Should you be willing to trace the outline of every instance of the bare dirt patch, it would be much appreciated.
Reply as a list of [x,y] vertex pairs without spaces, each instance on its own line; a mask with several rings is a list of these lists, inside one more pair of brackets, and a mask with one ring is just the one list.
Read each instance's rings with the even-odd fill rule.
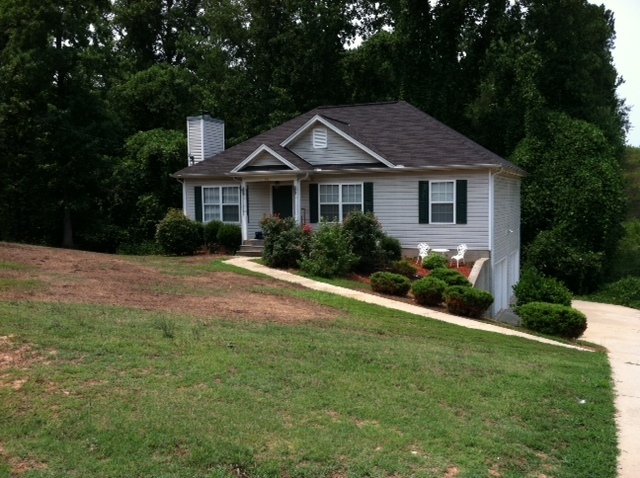
[[[0,243],[0,263],[20,264],[25,268],[0,268],[0,278],[19,280],[37,280],[42,286],[26,290],[11,287],[0,291],[0,300],[94,304],[139,308],[146,310],[173,312],[201,317],[265,321],[290,324],[336,319],[341,312],[286,295],[268,293],[270,289],[297,289],[301,287],[266,278],[242,276],[229,272],[202,272],[198,277],[169,275],[158,268],[137,263],[117,256],[79,251],[24,245]],[[214,256],[201,255],[187,258],[176,259],[179,263],[191,265],[206,264],[213,260]]]

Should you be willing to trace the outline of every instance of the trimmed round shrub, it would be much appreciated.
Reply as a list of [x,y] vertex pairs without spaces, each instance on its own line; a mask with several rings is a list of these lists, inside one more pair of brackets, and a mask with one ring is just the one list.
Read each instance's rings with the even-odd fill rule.
[[405,296],[411,288],[411,282],[404,276],[388,272],[377,272],[371,275],[371,286],[373,291],[385,294],[399,296]]
[[159,245],[166,254],[175,255],[194,255],[203,245],[203,233],[202,224],[194,221],[185,216],[182,210],[171,208],[166,215],[157,225],[155,238]]
[[517,313],[520,317],[523,326],[529,329],[543,334],[557,336],[569,339],[574,339],[579,337],[583,334],[587,327],[587,319],[585,315],[579,311],[563,305],[538,302],[533,302],[517,307]]
[[402,275],[410,279],[415,278],[418,268],[414,265],[407,261],[395,261],[390,266],[390,272]]
[[571,306],[572,295],[568,288],[558,280],[543,275],[534,268],[527,268],[523,272],[519,281],[513,288],[517,301],[518,306],[533,302],[540,302],[553,303],[567,306]]
[[494,297],[489,292],[465,286],[451,286],[446,289],[444,293],[444,300],[448,311],[453,314],[476,318],[480,318],[489,308],[494,301]]
[[423,259],[422,263],[422,267],[426,269],[431,270],[446,268],[448,263],[447,258],[441,255],[437,254],[431,254]]
[[216,250],[218,244],[218,240],[217,236],[220,229],[224,224],[222,221],[214,220],[207,223],[203,225],[204,231],[204,242],[208,249],[212,252]]
[[419,305],[429,305],[433,306],[438,305],[443,302],[443,293],[447,287],[447,283],[440,279],[430,277],[426,277],[413,283],[412,288],[414,299]]
[[219,229],[217,235],[217,243],[230,254],[235,254],[239,249],[242,243],[242,232],[240,226],[232,224],[223,224]]
[[463,274],[457,270],[453,269],[443,268],[432,270],[428,277],[433,277],[444,281],[450,286],[462,286],[471,287],[471,284]]

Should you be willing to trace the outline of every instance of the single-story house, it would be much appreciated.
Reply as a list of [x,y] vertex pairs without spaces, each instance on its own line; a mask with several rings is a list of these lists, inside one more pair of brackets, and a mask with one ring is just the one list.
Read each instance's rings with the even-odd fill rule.
[[218,220],[241,225],[244,240],[253,239],[263,216],[277,213],[314,226],[322,219],[342,221],[353,210],[373,211],[388,234],[399,239],[407,254],[417,256],[417,243],[426,242],[433,248],[445,248],[454,251],[459,244],[467,244],[467,260],[485,259],[481,282],[475,285],[488,290],[495,296],[492,316],[506,308],[519,275],[520,247],[520,186],[524,171],[407,103],[396,101],[383,103],[320,107],[228,149],[224,147],[224,122],[205,115],[188,118],[189,166],[172,175],[183,183],[183,208],[187,217],[204,222]]

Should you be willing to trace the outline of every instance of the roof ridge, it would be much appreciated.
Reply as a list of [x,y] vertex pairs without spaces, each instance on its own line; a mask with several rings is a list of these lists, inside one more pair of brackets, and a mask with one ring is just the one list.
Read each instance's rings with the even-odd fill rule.
[[317,107],[318,110],[322,109],[343,108],[359,107],[366,106],[374,106],[391,104],[400,103],[402,100],[389,100],[391,101],[379,102],[372,102],[352,104],[327,105]]

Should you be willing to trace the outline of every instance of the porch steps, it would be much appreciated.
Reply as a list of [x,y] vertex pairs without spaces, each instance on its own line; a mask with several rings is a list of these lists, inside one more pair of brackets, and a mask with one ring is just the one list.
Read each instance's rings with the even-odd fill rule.
[[264,240],[252,239],[248,240],[245,240],[236,254],[240,256],[255,257],[261,257],[263,249],[264,244]]

